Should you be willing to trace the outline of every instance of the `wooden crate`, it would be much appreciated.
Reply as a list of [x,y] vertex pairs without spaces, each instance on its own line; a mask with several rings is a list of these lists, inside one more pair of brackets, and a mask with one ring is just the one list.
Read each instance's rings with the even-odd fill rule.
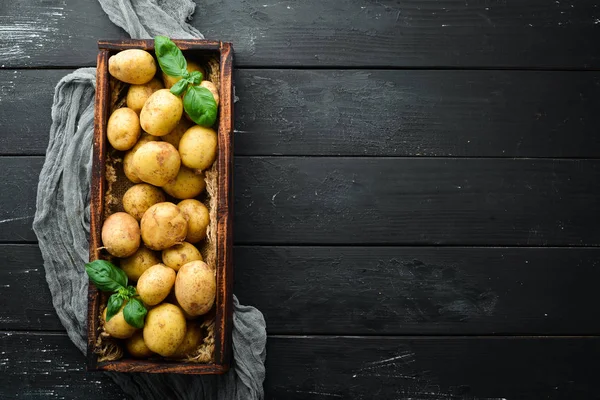
[[[194,374],[217,374],[226,372],[229,368],[231,356],[232,304],[233,269],[232,257],[233,241],[232,229],[233,209],[232,183],[233,161],[233,51],[230,43],[202,40],[173,40],[186,55],[205,55],[216,56],[219,61],[220,73],[220,100],[218,122],[218,156],[215,162],[218,171],[217,232],[216,279],[217,287],[215,303],[215,318],[214,335],[215,345],[213,362],[207,364],[160,360],[156,361],[123,358],[119,360],[99,362],[94,350],[99,333],[99,313],[101,305],[101,294],[90,282],[88,296],[88,370],[104,370],[124,372],[171,373]],[[90,210],[90,261],[103,257],[102,251],[101,230],[104,218],[104,202],[107,183],[105,178],[107,152],[110,146],[106,138],[106,127],[109,115],[111,96],[109,85],[108,60],[110,56],[122,50],[136,48],[154,52],[154,40],[123,40],[121,41],[98,41],[99,51],[97,62],[97,81],[95,105],[95,123]]]

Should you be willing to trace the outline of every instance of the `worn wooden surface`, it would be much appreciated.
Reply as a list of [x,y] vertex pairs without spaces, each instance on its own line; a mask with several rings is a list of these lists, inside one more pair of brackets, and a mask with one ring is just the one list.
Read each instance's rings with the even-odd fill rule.
[[[199,3],[193,24],[209,38],[234,41],[237,62],[236,85],[234,228],[235,292],[243,304],[257,305],[264,313],[268,326],[266,399],[597,399],[595,365],[600,353],[595,307],[600,245],[599,221],[600,126],[600,12],[597,0],[572,1],[342,0],[292,2],[219,0]],[[124,398],[109,377],[84,372],[85,358],[69,341],[52,306],[32,224],[38,175],[43,165],[54,85],[75,67],[95,65],[96,39],[123,39],[127,34],[110,23],[97,3],[71,0],[24,0],[0,4],[0,168],[4,175],[0,187],[0,398]]]

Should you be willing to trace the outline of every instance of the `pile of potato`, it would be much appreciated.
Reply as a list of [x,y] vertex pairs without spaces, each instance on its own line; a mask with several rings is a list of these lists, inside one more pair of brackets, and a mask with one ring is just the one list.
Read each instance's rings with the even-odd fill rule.
[[[136,282],[137,293],[148,310],[143,330],[138,330],[125,322],[122,309],[106,323],[106,309],[103,324],[105,332],[115,338],[124,339],[128,352],[135,357],[149,357],[157,354],[165,357],[184,358],[202,343],[202,333],[199,324],[193,320],[209,312],[215,300],[216,283],[214,266],[207,265],[196,245],[205,240],[210,219],[207,207],[195,198],[205,190],[204,171],[211,167],[217,156],[217,134],[213,129],[195,125],[186,118],[181,99],[168,89],[180,79],[165,75],[157,76],[156,60],[149,52],[135,49],[123,51],[109,58],[109,72],[114,78],[129,84],[125,107],[116,109],[110,116],[107,126],[107,138],[113,148],[124,152],[123,162],[124,174],[134,185],[123,195],[122,204],[125,212],[117,212],[106,218],[102,230],[103,247],[113,256],[120,258],[120,266],[131,282]],[[205,81],[201,84],[212,92],[218,105],[218,92],[213,82]],[[188,71],[203,71],[200,65],[188,60]]]

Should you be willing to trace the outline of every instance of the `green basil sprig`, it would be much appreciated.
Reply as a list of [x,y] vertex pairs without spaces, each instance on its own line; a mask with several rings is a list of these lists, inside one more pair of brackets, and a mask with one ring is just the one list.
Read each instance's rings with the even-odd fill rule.
[[209,127],[213,126],[217,117],[218,108],[212,93],[206,88],[199,86],[203,79],[202,73],[195,71],[189,73],[187,70],[187,63],[183,54],[174,42],[165,36],[155,36],[155,51],[161,70],[166,74],[173,77],[182,77],[170,90],[174,95],[179,96],[183,95],[183,103],[185,111],[192,120],[200,126]]
[[99,290],[107,292],[115,292],[108,298],[107,307],[106,321],[109,321],[113,316],[117,314],[125,302],[128,302],[123,309],[123,315],[126,322],[133,327],[140,328],[144,327],[144,321],[147,311],[144,305],[138,298],[135,287],[128,285],[128,278],[124,271],[106,260],[96,260],[85,265],[86,271],[91,281],[96,285]]

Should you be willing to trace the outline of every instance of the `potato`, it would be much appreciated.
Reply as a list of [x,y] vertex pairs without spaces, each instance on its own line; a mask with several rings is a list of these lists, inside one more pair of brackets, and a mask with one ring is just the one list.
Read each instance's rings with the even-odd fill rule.
[[133,335],[124,342],[129,353],[129,354],[135,358],[148,358],[154,354],[146,345],[143,338],[143,331],[136,331]]
[[178,199],[188,199],[196,197],[204,190],[206,186],[204,173],[200,172],[196,172],[184,166],[181,166],[176,177],[162,186],[163,190],[168,194]]
[[162,186],[177,176],[181,164],[180,157],[176,149],[171,144],[164,142],[152,141],[141,145],[134,154],[132,161],[132,167],[136,176],[143,181],[151,184],[155,186]]
[[202,344],[203,340],[203,334],[202,329],[200,324],[196,323],[188,323],[185,335],[183,341],[173,354],[170,355],[169,358],[176,359],[181,359],[191,354]]
[[[117,257],[127,257],[136,252],[140,245],[140,228],[137,221],[133,217],[126,213],[122,212],[118,212],[109,216],[104,222],[101,233],[103,245],[110,254]],[[186,229],[187,227],[187,220],[186,223]]]
[[162,251],[162,260],[165,265],[171,268],[177,272],[181,266],[191,261],[203,260],[202,256],[200,252],[196,247],[191,244],[187,242],[183,242],[183,243],[175,245],[169,248]]
[[136,49],[129,49],[120,52],[110,57],[108,61],[108,67],[110,75],[123,82],[133,84],[144,84],[150,81],[156,73],[156,64],[152,55],[144,50]]
[[151,206],[157,203],[163,202],[165,201],[165,197],[162,191],[156,187],[148,184],[142,183],[133,186],[127,190],[123,197],[122,201],[125,211],[139,221],[142,217],[145,211]]
[[160,136],[162,140],[171,144],[178,149],[180,140],[184,133],[192,126],[191,122],[187,120],[182,118],[177,125],[174,130],[167,134],[168,135]]
[[107,308],[105,308],[103,312],[104,330],[114,338],[124,339],[132,336],[136,330],[136,328],[128,324],[124,319],[123,310],[127,302],[125,301],[117,314],[116,314],[108,321],[106,321]]
[[219,101],[219,93],[217,88],[211,81],[205,80],[201,82],[200,86],[203,87],[207,88],[213,95],[215,101],[218,107]]
[[151,206],[144,214],[141,220],[141,235],[144,242],[148,248],[155,250],[163,250],[183,241],[187,233],[187,222],[180,209],[172,203],[164,202]]
[[178,205],[188,223],[188,228],[186,237],[186,241],[190,243],[196,243],[204,239],[207,234],[207,228],[210,222],[210,216],[209,211],[206,206],[199,201],[194,199],[182,200]]
[[[163,82],[166,88],[170,89],[175,83],[179,81],[183,77],[173,77],[168,75],[163,72],[162,74]],[[189,72],[198,71],[205,75],[203,68],[199,66],[196,62],[188,60],[186,60],[187,62],[187,71]]]
[[142,129],[152,135],[158,136],[162,136],[167,134],[175,128],[182,116],[183,110],[183,103],[181,98],[173,94],[167,89],[160,89],[151,95],[145,103],[140,113],[140,122]]
[[212,129],[195,125],[186,131],[182,137],[179,144],[179,153],[183,164],[188,167],[193,169],[206,170],[212,165],[216,158],[217,152],[217,133]]
[[202,261],[192,261],[182,266],[178,271],[175,283],[175,293],[177,300],[183,309],[189,314],[193,316],[206,314],[212,307],[215,299],[216,287],[216,282],[215,273],[207,264]]
[[162,264],[156,264],[145,271],[140,277],[137,284],[137,292],[144,303],[150,305],[156,305],[163,301],[169,294],[175,282],[176,274],[174,270]]
[[148,98],[155,92],[160,89],[164,88],[163,84],[158,78],[154,78],[146,84],[140,85],[131,85],[128,90],[126,101],[127,107],[139,114]]
[[109,118],[107,125],[107,139],[114,149],[123,151],[131,149],[136,143],[141,133],[141,129],[138,116],[131,108],[123,107],[114,111]]
[[152,351],[166,357],[174,354],[185,338],[186,328],[186,321],[183,313],[181,309],[173,304],[164,303],[149,310],[143,330],[143,335],[144,341],[148,348]]
[[154,265],[159,264],[161,260],[157,253],[149,249],[142,244],[134,254],[126,258],[120,260],[120,268],[127,274],[129,281],[137,281],[142,274],[149,268]]
[[133,162],[133,156],[135,153],[142,145],[151,141],[155,141],[160,140],[158,137],[150,135],[146,133],[142,133],[142,135],[134,147],[125,154],[123,161],[123,166],[124,172],[126,176],[131,182],[136,183],[141,183],[142,181],[137,176],[137,175],[133,169],[132,160]]

